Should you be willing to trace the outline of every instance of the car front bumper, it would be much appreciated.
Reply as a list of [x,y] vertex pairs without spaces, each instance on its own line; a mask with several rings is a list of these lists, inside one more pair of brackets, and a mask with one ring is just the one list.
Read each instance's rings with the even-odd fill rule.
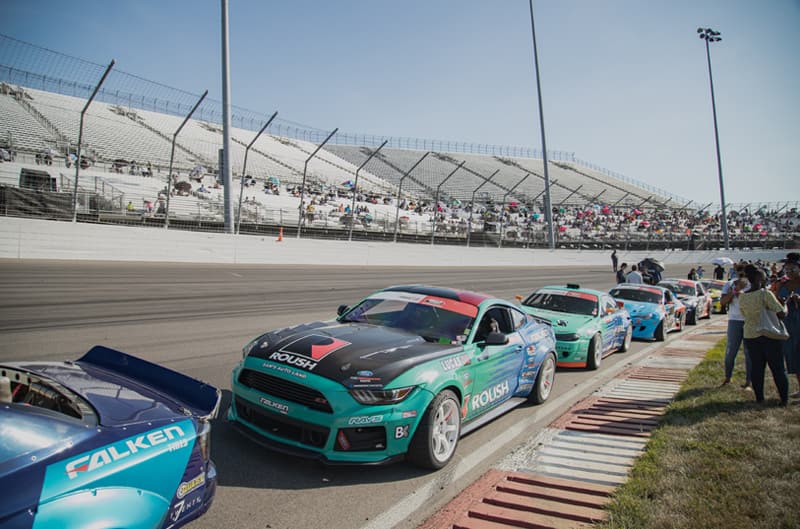
[[316,410],[244,385],[237,380],[241,368],[237,367],[233,372],[232,387],[233,396],[227,417],[239,432],[265,447],[299,457],[318,460],[328,464],[385,464],[404,457],[417,426],[433,397],[427,390],[418,387],[401,403],[390,405],[368,406],[357,403],[343,387],[332,381],[324,380],[313,386],[329,400],[333,413]]

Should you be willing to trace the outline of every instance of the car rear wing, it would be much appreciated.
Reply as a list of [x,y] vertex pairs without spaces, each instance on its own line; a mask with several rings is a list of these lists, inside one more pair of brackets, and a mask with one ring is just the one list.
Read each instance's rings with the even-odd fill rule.
[[202,419],[209,420],[216,417],[220,406],[221,398],[221,391],[216,387],[160,365],[102,346],[95,346],[76,362],[87,364],[133,380],[169,397],[175,400],[194,415]]

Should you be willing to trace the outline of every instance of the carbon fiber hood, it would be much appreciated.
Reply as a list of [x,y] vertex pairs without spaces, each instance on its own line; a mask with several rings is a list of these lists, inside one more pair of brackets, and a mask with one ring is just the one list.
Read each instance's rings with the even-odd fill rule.
[[349,388],[380,388],[411,368],[426,362],[463,351],[462,345],[430,343],[420,336],[398,329],[359,323],[316,322],[267,333],[258,338],[251,344],[249,356],[311,372],[338,382]]

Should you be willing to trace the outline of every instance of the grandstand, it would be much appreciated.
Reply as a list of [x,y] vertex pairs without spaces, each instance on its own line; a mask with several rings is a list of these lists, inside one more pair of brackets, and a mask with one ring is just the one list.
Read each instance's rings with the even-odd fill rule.
[[[355,190],[356,170],[377,151],[378,138],[341,133],[311,157],[326,132],[279,118],[256,140],[249,153],[244,175],[245,151],[267,116],[235,107],[230,154],[235,197],[243,188],[242,233],[270,233],[303,223],[303,236],[342,238],[352,226],[358,238],[436,241],[453,244],[544,245],[544,163],[537,153],[521,148],[474,146],[460,142],[392,139],[360,170]],[[218,103],[206,99],[176,138],[175,134],[197,96],[118,71],[112,73],[86,112],[81,149],[84,160],[78,185],[78,212],[82,221],[164,226],[164,200],[170,193],[170,228],[222,231],[224,203],[217,161],[223,138]],[[0,164],[0,205],[4,214],[71,218],[71,202],[56,197],[42,199],[43,193],[72,194],[80,118],[101,66],[0,36],[0,145],[11,160]],[[633,246],[695,248],[700,244],[719,244],[719,218],[712,208],[649,186],[565,155],[550,161],[551,199],[560,245],[576,247]],[[732,242],[741,246],[792,246],[797,238],[798,204],[739,205],[731,208]],[[56,189],[21,189],[22,171],[37,171],[55,182]],[[175,142],[172,178],[168,177],[173,138]],[[301,205],[299,194],[305,172],[305,202]]]

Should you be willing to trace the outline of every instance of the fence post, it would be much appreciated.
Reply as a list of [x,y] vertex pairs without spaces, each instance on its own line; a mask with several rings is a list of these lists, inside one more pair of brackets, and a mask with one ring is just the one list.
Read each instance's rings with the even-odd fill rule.
[[93,92],[87,101],[80,115],[79,134],[78,139],[76,164],[75,171],[76,169],[73,193],[72,207],[73,211],[73,222],[77,222],[77,198],[79,179],[79,174],[81,163],[81,150],[82,138],[85,114],[101,86],[109,74],[115,63],[115,60],[112,60],[107,67],[99,82],[95,87]]
[[194,106],[173,135],[169,167],[167,178],[167,197],[165,213],[165,229],[168,229],[169,223],[169,211],[172,181],[172,174],[175,148],[176,140],[178,135],[184,126],[207,95],[209,90],[206,90]]
[[348,241],[352,241],[352,235],[356,217],[355,206],[359,172],[372,158],[378,154],[383,147],[387,144],[388,140],[385,140],[378,149],[372,152],[368,157],[357,169],[355,173],[355,178],[352,193],[353,193],[351,209],[351,219],[348,237]]
[[244,158],[241,178],[240,193],[238,203],[237,213],[236,234],[239,234],[241,221],[241,215],[242,199],[244,184],[244,180],[246,176],[246,171],[248,155],[249,151],[259,137],[272,122],[279,112],[275,111],[269,119],[256,135],[246,148]]

